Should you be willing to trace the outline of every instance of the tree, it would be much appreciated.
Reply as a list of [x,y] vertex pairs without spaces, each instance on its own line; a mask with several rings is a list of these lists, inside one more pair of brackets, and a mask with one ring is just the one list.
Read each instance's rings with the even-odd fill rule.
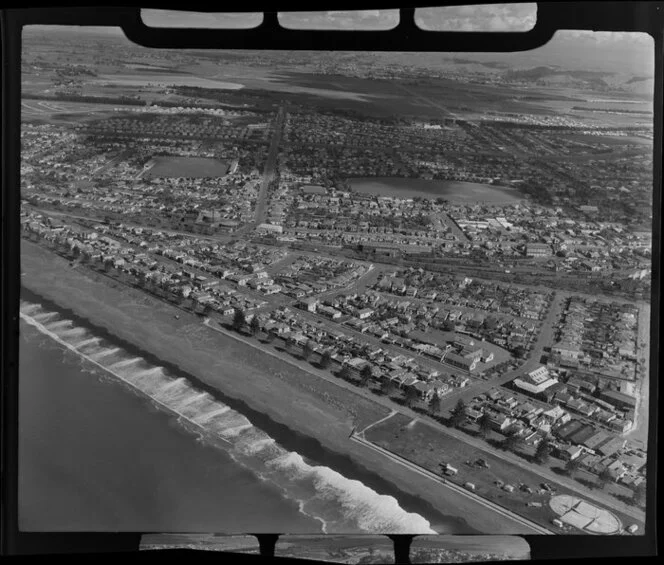
[[396,386],[394,382],[394,381],[387,379],[383,381],[382,386],[383,393],[388,397],[392,395],[396,392]]
[[598,482],[599,486],[603,489],[607,487],[611,482],[614,482],[614,479],[608,467],[606,467],[598,474]]
[[550,442],[546,439],[542,439],[537,446],[534,457],[537,463],[544,464],[548,462],[550,458],[551,448]]
[[308,360],[311,356],[313,352],[313,349],[309,341],[306,341],[302,348],[302,357],[304,360]]
[[419,399],[418,391],[412,386],[406,389],[405,399],[408,407],[413,408],[416,404]]
[[491,420],[488,412],[484,412],[478,421],[479,431],[481,436],[485,439],[488,437],[490,432],[492,428]]
[[361,369],[360,374],[361,382],[362,386],[367,387],[369,383],[371,378],[373,377],[373,373],[371,367],[367,364]]
[[249,326],[251,335],[256,336],[260,330],[260,323],[257,316],[254,315],[251,320]]
[[339,377],[345,380],[349,380],[350,378],[351,372],[350,368],[346,365],[344,365],[339,372]]
[[451,412],[450,423],[454,428],[458,428],[465,422],[467,417],[466,408],[465,402],[460,398],[455,407]]
[[268,331],[265,339],[267,343],[271,343],[275,340],[276,336],[275,335],[272,331]]
[[579,458],[574,458],[576,459],[571,459],[566,463],[565,468],[566,474],[570,476],[574,476],[575,472],[579,469],[580,465]]
[[138,283],[141,288],[145,289],[147,286],[147,276],[145,272],[145,271],[140,270],[138,274]]
[[232,328],[237,332],[241,331],[244,327],[246,323],[246,317],[244,312],[241,308],[236,308],[234,312],[232,323]]
[[429,402],[429,410],[432,416],[437,416],[440,411],[441,405],[441,401],[439,395],[434,393]]
[[645,506],[647,499],[647,495],[646,482],[644,481],[637,485],[634,491],[632,500],[635,505],[640,506]]
[[516,451],[520,445],[521,439],[516,432],[512,432],[506,436],[501,445],[502,449],[509,451]]
[[443,323],[443,330],[447,332],[449,332],[454,331],[455,327],[455,323],[450,320],[445,320]]
[[331,353],[329,351],[325,351],[322,355],[320,361],[320,365],[322,369],[327,369],[331,365],[332,359]]
[[494,330],[497,326],[497,321],[496,319],[492,317],[488,317],[483,321],[483,325],[484,329],[489,330]]

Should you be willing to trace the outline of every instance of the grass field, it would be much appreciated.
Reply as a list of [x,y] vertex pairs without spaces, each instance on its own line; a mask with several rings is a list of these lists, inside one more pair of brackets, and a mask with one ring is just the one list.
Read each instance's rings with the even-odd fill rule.
[[[368,430],[365,435],[366,439],[437,474],[441,474],[443,465],[448,464],[458,469],[458,474],[447,479],[459,485],[469,482],[475,485],[475,492],[482,497],[517,513],[547,527],[551,527],[551,520],[557,516],[548,505],[550,494],[539,494],[542,478],[534,472],[521,468],[490,454],[478,452],[477,448],[449,436],[404,415],[398,415]],[[513,485],[516,489],[510,493],[496,485],[496,481]],[[475,464],[480,456],[490,465],[488,469]],[[616,512],[623,523],[632,523],[634,520]],[[519,487],[520,483],[533,489],[532,495]],[[560,487],[556,494],[573,494]],[[568,533],[581,534],[580,530],[572,529]],[[543,506],[528,506],[528,503],[539,503]]]
[[384,177],[386,178],[357,178],[349,179],[352,189],[358,192],[383,196],[391,196],[401,198],[412,198],[416,196],[427,198],[442,197],[451,202],[464,204],[484,202],[494,204],[511,204],[523,200],[524,196],[514,189],[484,184],[451,181]]
[[155,164],[146,175],[147,178],[169,177],[194,178],[222,177],[226,175],[228,168],[228,163],[216,159],[208,158],[169,156],[159,156],[154,158]]

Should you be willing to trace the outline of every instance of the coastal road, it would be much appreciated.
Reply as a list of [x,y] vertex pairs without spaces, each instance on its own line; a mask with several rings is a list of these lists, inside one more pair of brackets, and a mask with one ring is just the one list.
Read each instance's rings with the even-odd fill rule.
[[460,431],[448,428],[427,416],[403,406],[397,405],[388,398],[375,395],[369,390],[361,388],[333,376],[330,372],[316,369],[308,362],[288,354],[283,354],[261,344],[255,339],[243,337],[222,328],[212,326],[209,319],[204,322],[208,327],[233,339],[246,343],[262,353],[281,359],[308,372],[314,376],[325,380],[384,407],[388,413],[395,411],[413,420],[418,420],[423,425],[429,426],[438,432],[454,438],[463,443],[477,448],[478,452],[484,452],[511,463],[514,467],[521,468],[531,473],[535,473],[545,481],[564,486],[569,490],[577,493],[586,498],[594,500],[605,506],[611,507],[625,514],[634,517],[638,522],[643,522],[643,513],[608,497],[604,493],[591,491],[580,485],[571,479],[559,476],[548,469],[529,464],[513,454],[494,449],[484,442]]
[[643,359],[642,367],[637,372],[637,392],[638,403],[635,411],[634,426],[632,430],[623,437],[628,439],[644,449],[647,449],[648,430],[649,418],[649,389],[650,355],[649,349],[643,350],[650,341],[650,314],[651,308],[650,304],[644,303],[639,303],[638,330],[638,359]]
[[364,446],[380,453],[384,456],[408,468],[414,472],[429,479],[436,484],[437,488],[443,487],[452,490],[458,494],[468,498],[479,504],[489,510],[497,513],[504,519],[516,523],[519,528],[525,527],[531,532],[522,532],[536,534],[553,535],[553,532],[533,522],[466,489],[448,481],[432,472],[417,465],[365,439],[359,435],[353,434],[350,439],[360,443]]
[[386,408],[390,413],[394,412],[419,421],[422,425],[426,425],[443,434],[476,448],[479,454],[483,452],[505,461],[517,467],[539,476],[543,482],[547,482],[564,487],[570,491],[589,500],[593,500],[603,506],[612,508],[642,523],[646,520],[643,512],[620,502],[599,491],[590,490],[570,478],[558,475],[544,467],[530,464],[516,455],[493,448],[485,442],[455,429],[449,428],[430,418],[405,406],[398,405],[386,397],[377,395],[365,388],[361,388],[351,383],[333,376],[329,371],[318,369],[313,366],[307,361],[299,359],[288,353],[281,353],[260,343],[256,339],[242,336],[218,326],[210,324],[211,320],[207,318],[203,323],[208,327],[231,338],[247,344],[266,354],[280,359],[329,382],[363,397]]

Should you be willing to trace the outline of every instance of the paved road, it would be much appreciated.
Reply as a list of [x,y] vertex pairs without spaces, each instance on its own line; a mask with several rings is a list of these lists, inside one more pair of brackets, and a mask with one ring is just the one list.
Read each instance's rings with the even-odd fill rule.
[[562,296],[556,293],[546,317],[541,326],[538,337],[525,360],[514,370],[507,372],[501,376],[484,381],[478,381],[463,389],[459,389],[441,400],[441,413],[449,412],[461,398],[467,404],[473,398],[486,392],[492,388],[502,385],[540,366],[540,359],[544,352],[544,348],[552,344],[555,333],[555,327],[561,314],[564,301]]
[[[390,412],[396,412],[431,427],[437,431],[477,448],[478,452],[485,452],[539,476],[545,481],[564,486],[569,490],[589,499],[596,501],[600,504],[614,509],[634,518],[638,522],[644,522],[644,513],[602,494],[585,488],[571,479],[557,475],[548,469],[529,464],[513,454],[495,449],[479,439],[470,436],[460,431],[446,427],[424,415],[404,406],[395,405],[390,399],[373,394],[370,390],[358,387],[350,383],[335,377],[329,372],[314,368],[310,363],[287,354],[281,354],[260,344],[257,340],[243,337],[219,327],[211,326],[209,318],[203,323],[209,327],[234,339],[245,342],[263,353],[279,358],[316,376],[348,390],[386,408]],[[550,311],[555,311],[555,306]]]
[[633,429],[627,434],[623,436],[646,450],[647,447],[648,430],[649,420],[649,383],[650,361],[649,348],[644,351],[641,347],[641,343],[648,344],[650,341],[650,316],[651,308],[649,304],[645,303],[639,303],[638,332],[638,359],[643,358],[644,362],[640,372],[641,378],[637,383],[637,393],[638,403],[635,412],[635,424]]
[[254,225],[257,226],[265,221],[268,196],[268,190],[269,184],[274,178],[276,171],[276,165],[278,154],[279,146],[282,134],[285,117],[285,111],[283,107],[280,107],[275,121],[275,125],[263,173],[259,194],[256,205],[256,212]]
[[[132,150],[126,150],[121,152],[117,155],[103,164],[92,172],[92,176],[98,175],[104,172],[109,168],[113,166],[122,160],[128,157],[132,154]],[[145,171],[142,169],[141,174]]]
[[642,523],[645,521],[644,512],[628,506],[598,491],[591,491],[570,478],[558,475],[552,471],[543,467],[530,464],[514,454],[493,448],[485,442],[462,432],[442,425],[432,419],[405,406],[397,405],[388,398],[374,394],[368,389],[359,387],[342,379],[335,377],[328,371],[317,369],[308,362],[297,358],[287,353],[282,354],[269,347],[260,344],[256,339],[244,337],[220,327],[211,324],[209,318],[203,322],[206,326],[229,337],[245,343],[269,355],[283,360],[314,375],[384,407],[391,413],[396,412],[419,422],[434,429],[438,432],[454,438],[478,449],[478,453],[486,453],[539,476],[542,481],[562,486],[578,495],[594,501],[603,506],[612,508],[629,516]]
[[408,460],[388,451],[377,445],[364,439],[359,435],[353,434],[350,439],[360,443],[364,446],[380,453],[384,456],[408,468],[412,471],[431,480],[436,483],[437,488],[443,487],[453,491],[472,500],[490,510],[499,514],[502,518],[516,523],[518,526],[527,528],[530,532],[519,532],[524,534],[532,532],[536,534],[553,535],[553,532],[535,523],[464,488],[450,482],[430,471],[419,466]]
[[448,374],[461,375],[475,380],[481,382],[478,378],[468,374],[447,364],[442,363],[431,358],[393,344],[386,344],[376,337],[358,331],[346,325],[337,323],[322,315],[298,309],[298,313],[315,325],[323,326],[330,330],[340,331],[345,334],[356,338],[358,342],[376,346],[395,355],[403,355],[406,357],[415,359],[417,363],[426,368]]

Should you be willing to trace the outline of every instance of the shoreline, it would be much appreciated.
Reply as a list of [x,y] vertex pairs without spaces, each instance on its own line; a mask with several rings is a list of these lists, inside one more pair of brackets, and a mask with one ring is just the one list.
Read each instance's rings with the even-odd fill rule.
[[[649,407],[650,401],[649,395],[650,389],[650,355],[644,355],[645,362],[640,370],[642,374],[640,379],[636,379],[635,386],[635,390],[637,401],[634,414],[633,428],[624,436],[639,444],[646,448],[648,443],[647,439],[650,423]],[[650,333],[651,305],[647,303],[641,303],[637,306],[639,307],[637,337],[639,345],[643,341],[650,341]]]
[[[344,405],[351,395],[347,392],[328,388],[341,403],[339,408],[324,401],[312,390],[304,390],[293,383],[295,379],[312,382],[312,376],[302,374],[291,366],[281,369],[287,374],[275,373],[286,364],[273,359],[262,359],[251,350],[245,359],[239,344],[203,326],[195,315],[187,315],[173,306],[161,303],[150,308],[145,304],[156,302],[140,291],[94,279],[100,276],[92,272],[73,270],[66,260],[36,245],[23,241],[22,256],[23,285],[28,291],[43,297],[110,334],[159,360],[165,366],[171,365],[181,372],[196,376],[197,380],[220,392],[223,396],[245,405],[248,409],[297,436],[297,450],[306,456],[310,447],[318,445],[324,460],[316,459],[321,464],[338,468],[339,461],[349,461],[355,467],[402,494],[398,499],[405,511],[422,513],[412,507],[430,507],[434,514],[456,520],[459,533],[526,534],[530,531],[454,493],[431,489],[431,482],[351,441],[348,436],[353,426],[352,419]],[[254,416],[255,425],[264,427]],[[322,383],[316,382],[317,388],[325,388]],[[442,525],[431,522],[434,529]],[[174,312],[181,317],[174,321]]]
[[[115,344],[128,353],[139,356],[151,364],[164,368],[175,378],[185,378],[194,387],[209,394],[235,412],[248,418],[255,427],[266,433],[284,449],[297,453],[314,466],[321,465],[320,460],[326,459],[325,467],[341,467],[341,474],[346,477],[349,465],[353,467],[354,473],[349,478],[357,480],[380,494],[397,497],[405,496],[409,504],[404,505],[403,500],[397,499],[402,509],[407,512],[413,512],[428,520],[431,520],[431,513],[440,514],[436,509],[421,508],[422,502],[413,495],[401,492],[385,492],[385,487],[399,490],[380,477],[370,476],[374,473],[344,454],[330,451],[315,437],[304,435],[288,426],[271,418],[271,416],[256,411],[243,401],[226,396],[223,391],[209,385],[178,367],[117,337],[106,329],[94,325],[87,319],[27,289],[22,289],[29,294],[21,299],[44,306],[49,310],[62,315],[100,336],[105,340]],[[48,330],[44,331],[36,327],[41,333],[111,377],[121,385],[139,396],[159,410],[176,418],[184,429],[195,435],[202,433],[203,437],[211,435],[208,431],[190,419],[146,393],[109,368],[85,355]],[[30,317],[21,313],[20,318],[25,323],[35,326]],[[447,520],[457,520],[457,517],[442,516],[441,524]],[[212,434],[217,439],[233,445],[218,434]],[[230,532],[223,535],[239,535],[244,532]],[[285,534],[299,535],[299,532],[285,532]],[[366,535],[362,532],[353,532],[358,535]],[[375,484],[377,480],[386,484]],[[311,517],[314,521],[319,518]],[[477,533],[471,529],[470,533]]]

